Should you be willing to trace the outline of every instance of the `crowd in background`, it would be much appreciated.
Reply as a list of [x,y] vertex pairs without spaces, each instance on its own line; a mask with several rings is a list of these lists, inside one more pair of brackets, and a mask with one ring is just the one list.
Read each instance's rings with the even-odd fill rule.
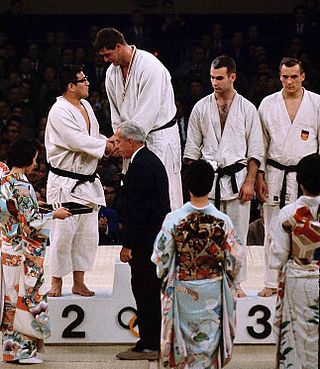
[[[148,15],[138,9],[127,15],[71,16],[44,16],[30,17],[12,8],[10,12],[1,16],[0,40],[0,161],[6,162],[9,145],[21,137],[35,137],[43,144],[48,111],[60,93],[56,75],[62,66],[70,64],[82,65],[91,83],[89,100],[99,121],[101,133],[109,137],[112,133],[110,112],[104,86],[105,72],[108,66],[100,55],[94,51],[93,44],[97,31],[103,27],[114,26],[123,32],[127,42],[155,54],[170,71],[175,91],[177,110],[176,118],[179,128],[182,148],[185,142],[189,115],[195,103],[212,91],[209,72],[211,61],[220,54],[228,54],[237,62],[236,90],[258,107],[263,98],[281,88],[278,76],[278,65],[283,56],[298,57],[304,64],[306,75],[304,86],[309,90],[320,93],[320,72],[318,68],[320,57],[318,45],[320,33],[320,13],[317,0],[307,0],[302,4],[294,7],[290,15],[249,15],[192,15],[181,16],[176,13],[173,1],[163,1],[163,10],[161,15]],[[119,234],[116,201],[120,181],[121,163],[116,157],[100,161],[99,172],[104,188],[109,199],[103,216],[112,214],[114,228],[106,240],[103,235],[109,233],[104,222],[100,221],[102,243],[119,243]],[[39,169],[29,178],[35,188],[39,200],[45,201],[47,170],[45,154],[43,149],[39,154],[38,161]],[[70,32],[71,19],[74,26]],[[18,4],[22,1],[12,1]]]

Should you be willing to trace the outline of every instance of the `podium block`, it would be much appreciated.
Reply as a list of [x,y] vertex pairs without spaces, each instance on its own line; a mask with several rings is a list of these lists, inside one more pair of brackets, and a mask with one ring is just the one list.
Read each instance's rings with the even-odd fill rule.
[[120,323],[129,327],[130,320],[136,316],[133,311],[136,306],[131,290],[130,283],[130,269],[129,265],[125,264],[116,263],[115,268],[113,292],[109,294],[102,290],[96,291],[96,295],[92,297],[84,297],[76,295],[67,294],[59,298],[49,298],[49,309],[52,333],[50,338],[45,341],[48,343],[126,343],[134,342],[138,339],[130,330],[121,326]]
[[[60,344],[67,343],[71,344],[114,343],[133,343],[137,341],[138,329],[135,323],[136,316],[135,311],[136,306],[131,289],[131,273],[129,265],[121,263],[119,259],[120,246],[100,246],[98,250],[94,271],[86,276],[87,283],[97,294],[92,297],[83,297],[71,294],[71,276],[66,277],[62,297],[48,299],[52,333],[50,338],[45,343]],[[258,281],[251,275],[247,284],[243,286],[247,294],[245,298],[237,299],[237,331],[234,343],[243,344],[258,344],[275,343],[272,330],[276,297],[262,298],[257,296],[258,290],[253,288],[252,282]],[[251,273],[256,269],[261,271],[260,264],[256,262],[251,265]],[[45,281],[49,282],[51,276],[47,275]]]
[[272,296],[267,298],[264,298],[257,296],[257,290],[246,290],[248,296],[237,300],[236,317],[236,331],[235,344],[265,344],[276,343],[273,334],[273,325],[276,296]]

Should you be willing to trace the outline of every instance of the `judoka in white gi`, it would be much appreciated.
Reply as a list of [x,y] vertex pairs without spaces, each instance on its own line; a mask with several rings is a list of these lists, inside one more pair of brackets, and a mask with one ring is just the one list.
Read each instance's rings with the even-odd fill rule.
[[171,209],[174,210],[181,207],[183,201],[180,171],[181,169],[180,143],[178,127],[173,119],[176,112],[173,89],[169,72],[155,56],[147,52],[128,45],[120,32],[113,28],[106,28],[99,31],[95,43],[95,49],[103,56],[105,61],[112,63],[106,73],[106,91],[110,105],[113,130],[115,131],[123,121],[130,121],[144,130],[147,135],[147,147],[159,157],[165,166],[168,175]]
[[266,152],[261,168],[264,172],[258,173],[256,189],[258,197],[264,204],[265,244],[265,260],[264,289],[257,294],[263,297],[267,297],[277,292],[277,273],[269,267],[270,245],[270,223],[276,217],[283,206],[295,202],[298,197],[298,184],[296,180],[296,166],[300,159],[310,154],[319,152],[320,128],[320,95],[305,90],[302,86],[305,76],[301,62],[294,58],[284,58],[280,64],[280,80],[283,86],[282,90],[263,99],[258,110],[263,130]]
[[45,135],[45,142],[47,158],[50,168],[47,187],[47,203],[56,203],[72,201],[90,206],[94,209],[91,214],[76,215],[63,222],[57,220],[53,221],[50,238],[50,266],[52,278],[52,283],[49,295],[54,297],[61,296],[62,277],[73,271],[73,283],[72,292],[85,296],[91,296],[95,293],[89,290],[84,283],[84,273],[93,267],[98,241],[98,205],[105,205],[105,199],[103,189],[99,179],[95,175],[98,160],[107,152],[112,152],[112,143],[105,137],[99,134],[98,122],[90,105],[84,98],[88,97],[89,83],[81,67],[75,66],[69,66],[62,69],[58,75],[62,93],[50,110]]
[[[200,100],[193,108],[189,121],[186,146],[183,157],[186,163],[202,158],[210,162],[216,171],[214,185],[209,197],[214,200],[217,208],[229,215],[231,219],[243,245],[246,245],[250,213],[250,201],[254,194],[254,185],[257,172],[263,157],[263,140],[261,127],[257,111],[252,103],[237,93],[233,85],[236,78],[236,65],[233,59],[227,56],[218,56],[212,63],[210,73],[214,92]],[[237,278],[237,293],[239,298],[245,296],[245,292],[241,289],[240,284],[246,279],[247,267],[245,262]]]

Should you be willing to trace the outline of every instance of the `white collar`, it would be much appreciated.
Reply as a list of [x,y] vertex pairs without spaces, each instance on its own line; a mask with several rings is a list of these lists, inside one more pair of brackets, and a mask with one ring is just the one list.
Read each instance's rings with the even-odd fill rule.
[[130,159],[130,163],[132,163],[134,158],[139,151],[145,147],[145,145],[144,145],[140,147],[132,154],[132,155]]

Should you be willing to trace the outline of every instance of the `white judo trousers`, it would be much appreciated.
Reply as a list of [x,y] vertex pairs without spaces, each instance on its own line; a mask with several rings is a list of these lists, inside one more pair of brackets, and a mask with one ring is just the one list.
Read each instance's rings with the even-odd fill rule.
[[[176,155],[181,152],[180,141],[178,128],[175,124],[175,126],[149,134],[147,137],[147,147],[158,156],[164,165],[168,176],[169,186],[169,193],[171,210],[178,210],[182,205],[183,201],[182,197],[181,168],[181,156]],[[171,144],[162,144],[167,142]]]
[[[65,276],[71,272],[76,271],[88,271],[93,269],[98,242],[98,213],[97,209],[94,209],[93,213],[87,214],[74,215],[65,221],[57,220],[52,221],[50,241],[53,246],[50,246],[50,267],[51,275],[60,278]],[[88,228],[92,230],[89,234],[88,232]]]
[[277,270],[270,268],[271,243],[272,239],[270,233],[271,228],[271,224],[278,215],[280,211],[279,205],[273,205],[275,206],[265,204],[263,205],[264,217],[265,238],[264,241],[264,286],[270,288],[277,288],[278,284],[278,274]]
[[[242,245],[246,245],[247,241],[247,237],[249,225],[250,215],[250,205],[251,205],[249,201],[242,204],[240,203],[239,199],[228,200],[221,201],[220,210],[229,216],[232,221],[234,227],[240,240]],[[244,257],[242,261],[242,266],[238,275],[235,280],[237,284],[245,281],[247,278],[248,267],[247,266],[247,248],[243,246]]]

